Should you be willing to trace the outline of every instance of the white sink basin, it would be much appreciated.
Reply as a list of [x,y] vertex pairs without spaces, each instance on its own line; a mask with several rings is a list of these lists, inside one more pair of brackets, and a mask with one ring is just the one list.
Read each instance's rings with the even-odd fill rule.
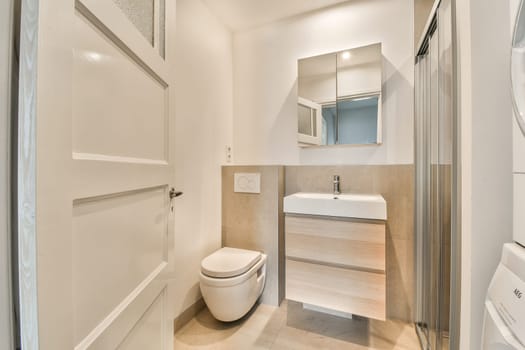
[[284,197],[284,212],[296,214],[315,215],[368,219],[387,220],[386,200],[380,195],[354,194],[342,194],[335,196],[333,194],[321,193],[304,193],[300,192]]

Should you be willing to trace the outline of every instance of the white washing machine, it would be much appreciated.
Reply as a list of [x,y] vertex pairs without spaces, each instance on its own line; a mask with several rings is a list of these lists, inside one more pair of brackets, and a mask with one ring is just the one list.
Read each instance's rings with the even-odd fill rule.
[[482,346],[482,350],[525,350],[525,0],[510,0],[512,18],[516,18],[512,31],[513,38],[512,43],[511,66],[512,88],[515,116],[513,123],[513,179],[514,183],[513,202],[513,238],[515,242],[503,245],[502,259],[490,284],[485,303]]
[[525,248],[514,243],[504,244],[502,259],[490,284],[485,303],[484,326],[482,345],[482,350],[525,350]]

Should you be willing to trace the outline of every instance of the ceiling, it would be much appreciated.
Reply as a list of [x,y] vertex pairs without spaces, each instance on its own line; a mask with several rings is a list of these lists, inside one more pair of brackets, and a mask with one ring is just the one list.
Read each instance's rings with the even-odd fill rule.
[[222,22],[233,31],[241,31],[282,19],[341,3],[349,0],[202,0],[218,18]]

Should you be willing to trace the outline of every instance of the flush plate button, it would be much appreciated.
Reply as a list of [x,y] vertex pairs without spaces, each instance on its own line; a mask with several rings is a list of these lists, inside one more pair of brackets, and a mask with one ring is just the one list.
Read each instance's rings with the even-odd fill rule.
[[234,192],[241,193],[260,193],[260,177],[261,177],[260,173],[234,173]]

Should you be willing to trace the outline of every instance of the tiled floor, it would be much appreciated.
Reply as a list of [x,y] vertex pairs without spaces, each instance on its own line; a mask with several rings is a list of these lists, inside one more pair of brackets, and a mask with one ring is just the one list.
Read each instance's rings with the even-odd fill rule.
[[449,338],[447,337],[446,336],[443,340],[442,346],[442,350],[449,350]]
[[351,320],[303,309],[301,304],[285,300],[279,308],[266,305],[257,305],[245,318],[230,324],[220,323],[213,318],[207,309],[201,312],[185,326],[175,334],[174,350],[226,349],[230,350],[269,349],[275,350],[286,349],[294,350],[323,349],[337,350],[342,349],[356,350],[371,349],[397,349],[416,350],[420,349],[416,334],[412,325],[401,322],[391,321],[382,322],[363,318],[355,318]]

